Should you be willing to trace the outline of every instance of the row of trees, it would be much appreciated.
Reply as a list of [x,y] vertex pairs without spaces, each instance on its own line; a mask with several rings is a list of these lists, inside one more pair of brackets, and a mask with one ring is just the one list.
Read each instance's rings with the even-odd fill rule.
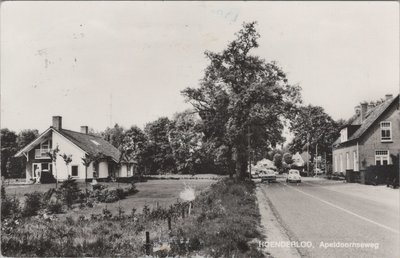
[[284,127],[289,127],[295,136],[289,148],[293,153],[304,150],[308,145],[311,153],[314,153],[316,144],[321,151],[330,151],[330,144],[337,138],[339,125],[321,107],[301,105],[302,101],[299,86],[289,84],[285,74],[276,62],[267,62],[251,52],[258,47],[259,34],[256,29],[256,22],[244,23],[243,28],[236,34],[236,39],[229,43],[226,49],[218,53],[206,51],[205,55],[209,62],[199,86],[186,88],[181,92],[187,102],[192,103],[193,109],[175,115],[172,120],[163,117],[147,124],[143,130],[136,126],[126,129],[117,125],[112,128],[107,128],[102,134],[105,139],[126,154],[127,158],[135,160],[139,170],[149,174],[162,173],[187,173],[216,172],[233,174],[234,171],[239,179],[244,178],[250,155],[257,159],[263,158],[278,145],[286,141],[282,134]]
[[17,133],[6,128],[0,130],[1,138],[1,176],[8,177],[20,177],[22,172],[25,172],[26,159],[22,158],[15,158],[13,157],[18,151],[24,147],[38,136],[38,130],[23,130],[17,134]]
[[206,169],[213,165],[211,155],[203,141],[203,124],[194,110],[187,110],[183,112],[176,113],[172,119],[166,117],[162,117],[145,125],[144,130],[136,126],[125,129],[117,124],[112,128],[107,128],[102,134],[103,137],[123,153],[125,153],[124,159],[133,160],[136,162],[139,171],[146,174],[175,173],[189,174],[211,172]]

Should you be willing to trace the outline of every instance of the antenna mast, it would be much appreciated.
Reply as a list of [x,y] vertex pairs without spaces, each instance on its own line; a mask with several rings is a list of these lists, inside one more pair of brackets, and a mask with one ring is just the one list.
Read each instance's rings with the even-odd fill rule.
[[112,124],[112,93],[110,93],[110,129],[113,125]]

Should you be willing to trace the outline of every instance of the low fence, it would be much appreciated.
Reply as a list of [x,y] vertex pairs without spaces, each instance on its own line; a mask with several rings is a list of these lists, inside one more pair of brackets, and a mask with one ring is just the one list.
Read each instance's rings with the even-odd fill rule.
[[350,170],[346,170],[346,181],[352,183],[371,184],[375,185],[386,184],[392,184],[397,182],[398,185],[399,179],[399,175],[400,171],[398,165],[385,165],[381,166],[369,166],[366,170],[356,171]]

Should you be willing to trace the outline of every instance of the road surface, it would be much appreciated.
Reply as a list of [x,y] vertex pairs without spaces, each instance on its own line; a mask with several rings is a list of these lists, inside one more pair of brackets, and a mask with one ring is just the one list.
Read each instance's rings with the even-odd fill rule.
[[[276,183],[258,183],[258,202],[267,203],[276,220],[292,245],[292,249],[296,249],[298,256],[305,257],[400,257],[399,246],[400,241],[399,222],[399,191],[381,186],[370,186],[318,179],[308,178],[303,178],[303,182],[298,184],[287,184],[282,178]],[[286,248],[287,243],[282,243],[282,238],[275,239],[266,232],[267,239],[263,246],[273,250],[275,248]],[[269,218],[262,216],[263,223],[271,223]],[[283,252],[270,252],[278,255]]]

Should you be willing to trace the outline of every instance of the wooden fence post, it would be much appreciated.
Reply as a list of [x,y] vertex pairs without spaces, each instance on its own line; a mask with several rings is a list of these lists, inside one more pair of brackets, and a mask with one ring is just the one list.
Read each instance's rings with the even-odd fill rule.
[[146,242],[145,247],[146,251],[146,255],[150,255],[150,235],[148,231],[145,232],[146,236]]

